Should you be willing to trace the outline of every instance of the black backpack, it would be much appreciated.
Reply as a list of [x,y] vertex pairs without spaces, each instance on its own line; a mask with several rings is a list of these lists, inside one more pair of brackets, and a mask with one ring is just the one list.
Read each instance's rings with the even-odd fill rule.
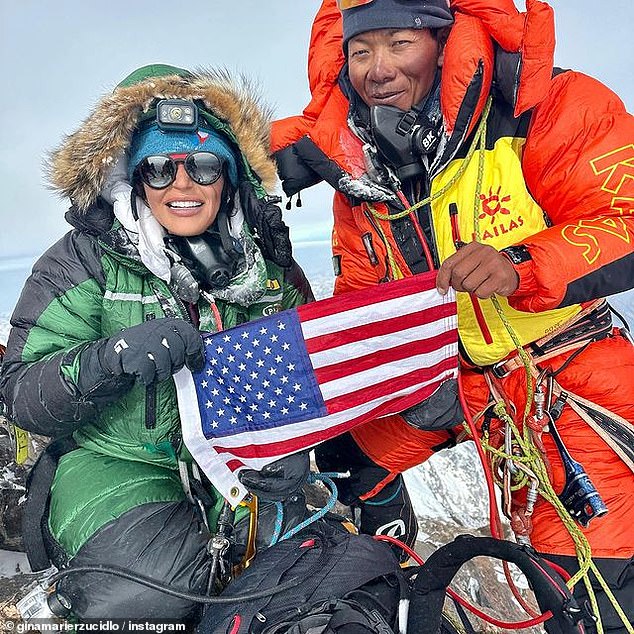
[[328,601],[319,602],[302,611],[291,614],[288,618],[262,630],[266,634],[394,634],[395,630],[387,623],[379,610],[368,608],[364,605],[352,599],[337,599]]
[[[447,588],[462,565],[477,556],[489,556],[516,564],[526,576],[542,611],[551,610],[553,617],[547,622],[550,634],[584,634],[583,612],[558,573],[531,548],[503,540],[463,535],[434,552],[422,566],[409,568],[404,575],[390,546],[367,535],[355,535],[339,532],[325,524],[317,524],[299,535],[259,553],[251,566],[221,594],[219,598],[236,599],[230,603],[210,605],[205,612],[197,634],[392,634],[398,631],[399,605],[402,599],[409,599],[407,631],[417,634],[455,634],[456,630],[442,612]],[[466,631],[474,631],[467,619],[462,625]]]
[[[396,557],[389,546],[366,535],[353,535],[318,522],[293,538],[281,542],[258,554],[253,564],[221,594],[221,598],[244,597],[238,602],[209,606],[198,628],[198,634],[320,634],[393,634],[398,611],[399,600],[406,595],[406,583]],[[281,588],[281,592],[267,593]]]
[[447,589],[453,578],[463,564],[477,556],[487,556],[514,563],[525,575],[542,612],[551,611],[553,616],[547,621],[548,633],[553,634],[584,634],[583,612],[561,576],[532,547],[492,538],[461,535],[452,542],[436,550],[419,569],[411,591],[407,631],[418,634],[435,634],[442,630],[442,611]]

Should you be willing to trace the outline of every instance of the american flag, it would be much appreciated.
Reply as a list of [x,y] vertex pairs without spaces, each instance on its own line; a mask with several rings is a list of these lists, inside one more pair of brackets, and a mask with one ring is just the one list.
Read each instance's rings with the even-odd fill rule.
[[193,375],[185,368],[175,375],[184,441],[194,459],[224,497],[236,504],[248,493],[235,474],[244,467],[258,469],[273,461],[339,435],[364,422],[403,411],[427,398],[447,379],[457,377],[457,335],[455,294],[441,295],[436,291],[434,271],[308,304],[203,337],[207,363],[202,371]]

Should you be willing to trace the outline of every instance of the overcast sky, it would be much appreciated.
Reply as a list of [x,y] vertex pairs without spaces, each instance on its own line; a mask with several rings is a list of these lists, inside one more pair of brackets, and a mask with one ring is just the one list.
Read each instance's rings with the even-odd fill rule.
[[[155,62],[169,63],[184,67],[221,66],[245,73],[259,80],[264,98],[274,106],[279,117],[300,113],[309,98],[306,74],[307,45],[312,20],[321,0],[212,0],[176,3],[163,0],[57,0],[0,0],[0,75],[5,78],[0,115],[0,167],[1,201],[0,256],[30,255],[41,252],[68,229],[62,217],[68,204],[49,192],[43,184],[42,161],[45,152],[57,146],[63,135],[74,131],[99,98],[136,67]],[[632,83],[634,0],[551,0],[556,12],[557,38],[556,64],[577,69],[599,78],[619,93],[630,111],[634,110],[634,87]],[[302,195],[304,206],[285,214],[296,240],[327,239],[330,233],[329,189],[322,185]]]

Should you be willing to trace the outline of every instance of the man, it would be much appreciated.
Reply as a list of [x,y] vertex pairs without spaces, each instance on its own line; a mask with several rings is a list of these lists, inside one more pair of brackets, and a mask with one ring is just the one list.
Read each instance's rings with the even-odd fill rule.
[[[634,618],[634,523],[633,428],[634,348],[612,325],[603,297],[633,286],[634,121],[616,95],[588,76],[553,68],[554,30],[550,6],[530,1],[527,14],[520,14],[511,0],[453,0],[450,12],[444,0],[339,0],[324,0],[313,27],[308,67],[313,98],[303,115],[274,123],[271,140],[287,195],[324,179],[335,188],[333,243],[336,294],[435,268],[439,293],[457,290],[463,386],[469,411],[489,445],[505,451],[507,458],[496,462],[506,490],[505,505],[517,534],[573,572],[579,568],[570,532],[581,531],[591,546],[594,558],[632,622]],[[399,533],[412,540],[416,529],[400,473],[454,440],[462,417],[452,385],[412,410],[368,424],[318,450],[320,467],[352,470],[352,477],[342,488],[344,501],[361,508],[361,530]],[[604,628],[625,631],[608,598],[598,594]],[[593,485],[574,480],[567,451],[584,468]],[[533,462],[541,477],[509,456],[534,452],[542,457]],[[549,481],[567,509],[559,514],[546,498]],[[572,527],[565,511],[575,514],[579,522]],[[583,597],[583,582],[574,590]]]

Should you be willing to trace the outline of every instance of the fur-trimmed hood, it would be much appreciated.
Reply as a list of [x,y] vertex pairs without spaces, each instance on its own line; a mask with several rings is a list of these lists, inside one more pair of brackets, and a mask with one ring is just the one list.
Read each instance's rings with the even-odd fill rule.
[[276,182],[276,169],[269,152],[269,128],[272,111],[262,103],[252,83],[244,77],[232,78],[226,70],[197,70],[184,76],[176,74],[148,77],[131,85],[121,85],[100,100],[92,112],[77,131],[66,138],[60,148],[52,152],[47,166],[49,181],[53,189],[70,198],[79,210],[86,210],[96,201],[112,165],[129,148],[132,134],[139,121],[151,108],[156,99],[178,98],[202,101],[208,111],[217,117],[223,132],[236,141],[243,158],[240,177],[260,181],[266,190],[272,190]]

